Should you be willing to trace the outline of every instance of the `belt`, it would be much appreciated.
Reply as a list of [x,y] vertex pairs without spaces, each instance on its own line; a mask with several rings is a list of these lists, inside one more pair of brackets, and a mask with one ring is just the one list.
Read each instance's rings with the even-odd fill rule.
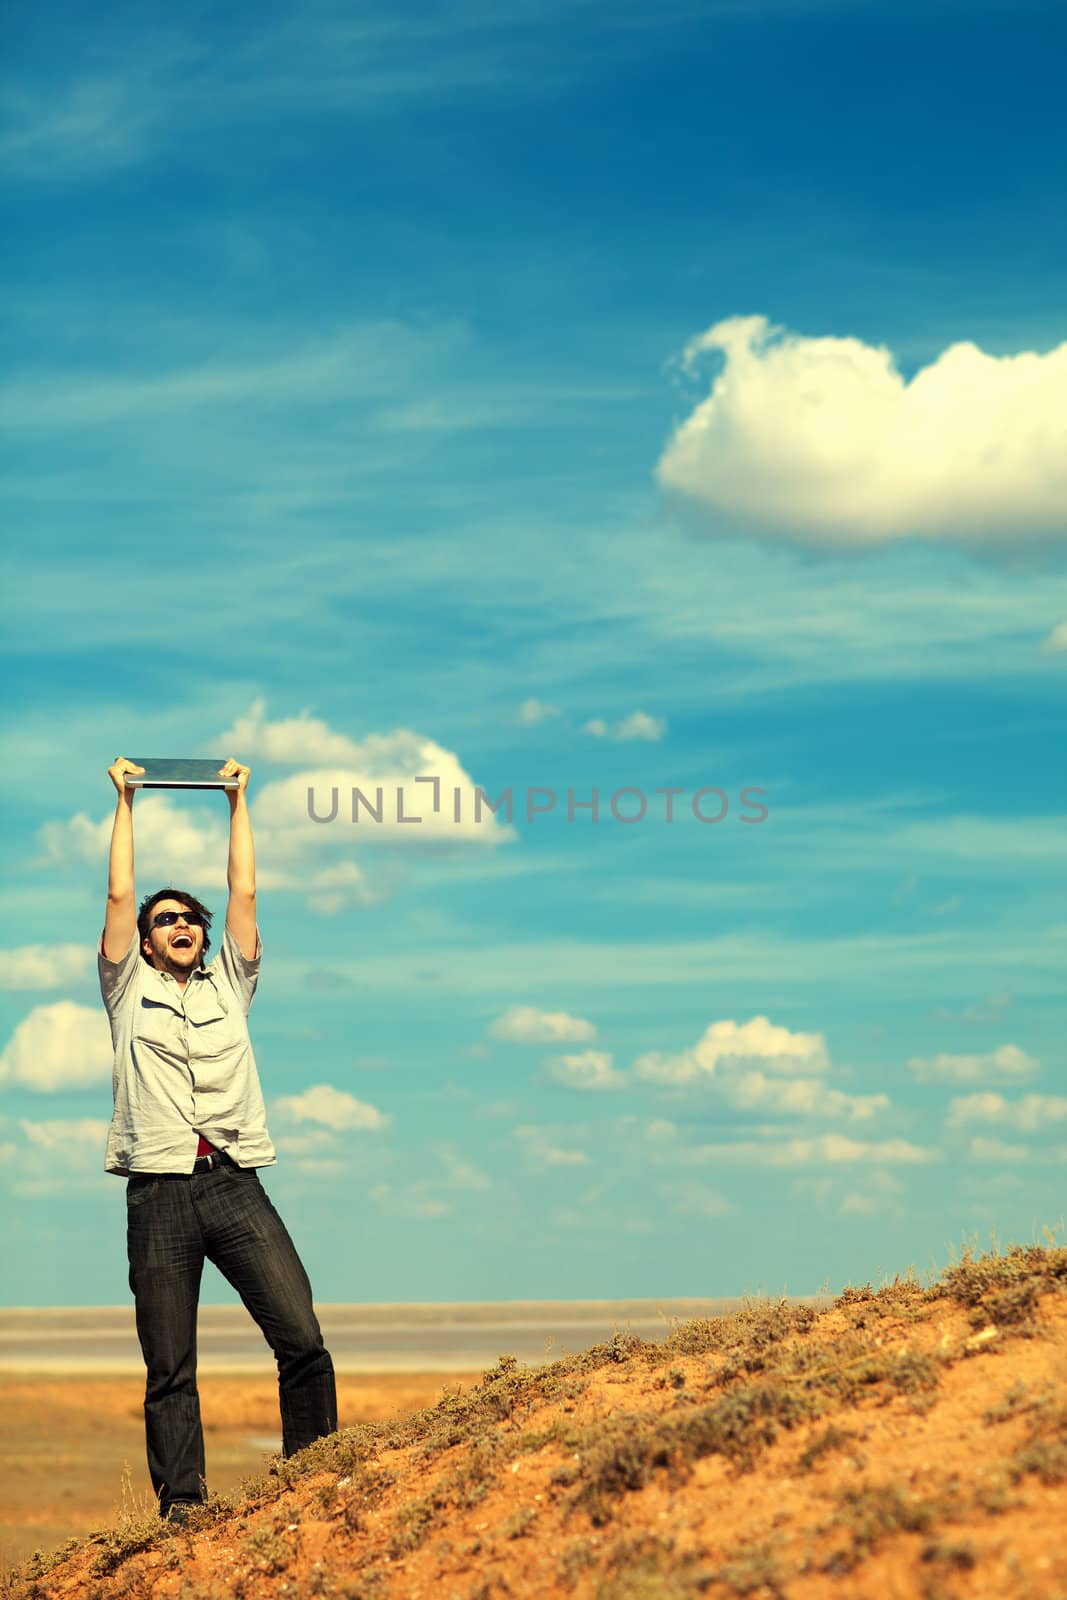
[[223,1152],[214,1149],[211,1153],[195,1158],[193,1169],[194,1174],[206,1173],[224,1164],[232,1166],[237,1165]]

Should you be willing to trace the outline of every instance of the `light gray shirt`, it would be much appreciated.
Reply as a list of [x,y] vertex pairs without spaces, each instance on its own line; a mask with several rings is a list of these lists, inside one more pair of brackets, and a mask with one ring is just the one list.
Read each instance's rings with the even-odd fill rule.
[[200,1133],[244,1168],[272,1164],[277,1158],[266,1127],[265,1109],[246,1021],[257,983],[262,949],[258,933],[255,959],[247,961],[230,932],[224,928],[221,949],[207,967],[193,973],[183,988],[171,974],[159,971],[142,959],[137,931],[122,961],[110,962],[99,948],[98,965],[101,990],[110,1021],[114,1048],[114,1114],[108,1137],[105,1166],[111,1174],[192,1172]]

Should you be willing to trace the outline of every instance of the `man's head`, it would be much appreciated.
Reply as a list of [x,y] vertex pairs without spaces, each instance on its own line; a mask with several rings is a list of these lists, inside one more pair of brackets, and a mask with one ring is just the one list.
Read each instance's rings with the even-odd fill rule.
[[179,978],[185,978],[201,967],[210,944],[209,933],[212,915],[196,897],[173,888],[164,888],[142,901],[138,916],[138,926],[141,954],[148,964]]

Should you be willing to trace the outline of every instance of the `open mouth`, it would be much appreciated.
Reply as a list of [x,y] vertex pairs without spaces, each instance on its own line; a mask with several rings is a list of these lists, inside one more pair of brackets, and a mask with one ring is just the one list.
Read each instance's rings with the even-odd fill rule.
[[179,935],[172,940],[172,948],[176,949],[193,948],[193,941],[190,935]]

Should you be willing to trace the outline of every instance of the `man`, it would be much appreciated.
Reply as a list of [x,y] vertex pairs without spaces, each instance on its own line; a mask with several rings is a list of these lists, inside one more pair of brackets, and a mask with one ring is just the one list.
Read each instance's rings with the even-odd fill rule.
[[138,1334],[147,1370],[145,1409],[148,1466],[162,1516],[181,1522],[206,1498],[204,1447],[196,1382],[196,1320],[204,1258],[213,1262],[235,1289],[269,1342],[277,1360],[284,1454],[289,1455],[337,1428],[334,1372],[314,1311],[309,1281],[288,1233],[261,1185],[256,1169],[276,1161],[246,1022],[258,978],[261,948],[256,919],[254,848],[246,794],[250,770],[230,758],[220,775],[237,777],[237,789],[226,791],[230,806],[227,914],[220,952],[206,967],[211,913],[193,896],[170,887],[158,891],[136,908],[134,885],[133,799],[124,774],[144,771],[121,756],[108,771],[118,796],[110,848],[106,918],[98,962],[101,988],[114,1039],[114,1109],[105,1162],[107,1171],[127,1176],[127,1241]]

